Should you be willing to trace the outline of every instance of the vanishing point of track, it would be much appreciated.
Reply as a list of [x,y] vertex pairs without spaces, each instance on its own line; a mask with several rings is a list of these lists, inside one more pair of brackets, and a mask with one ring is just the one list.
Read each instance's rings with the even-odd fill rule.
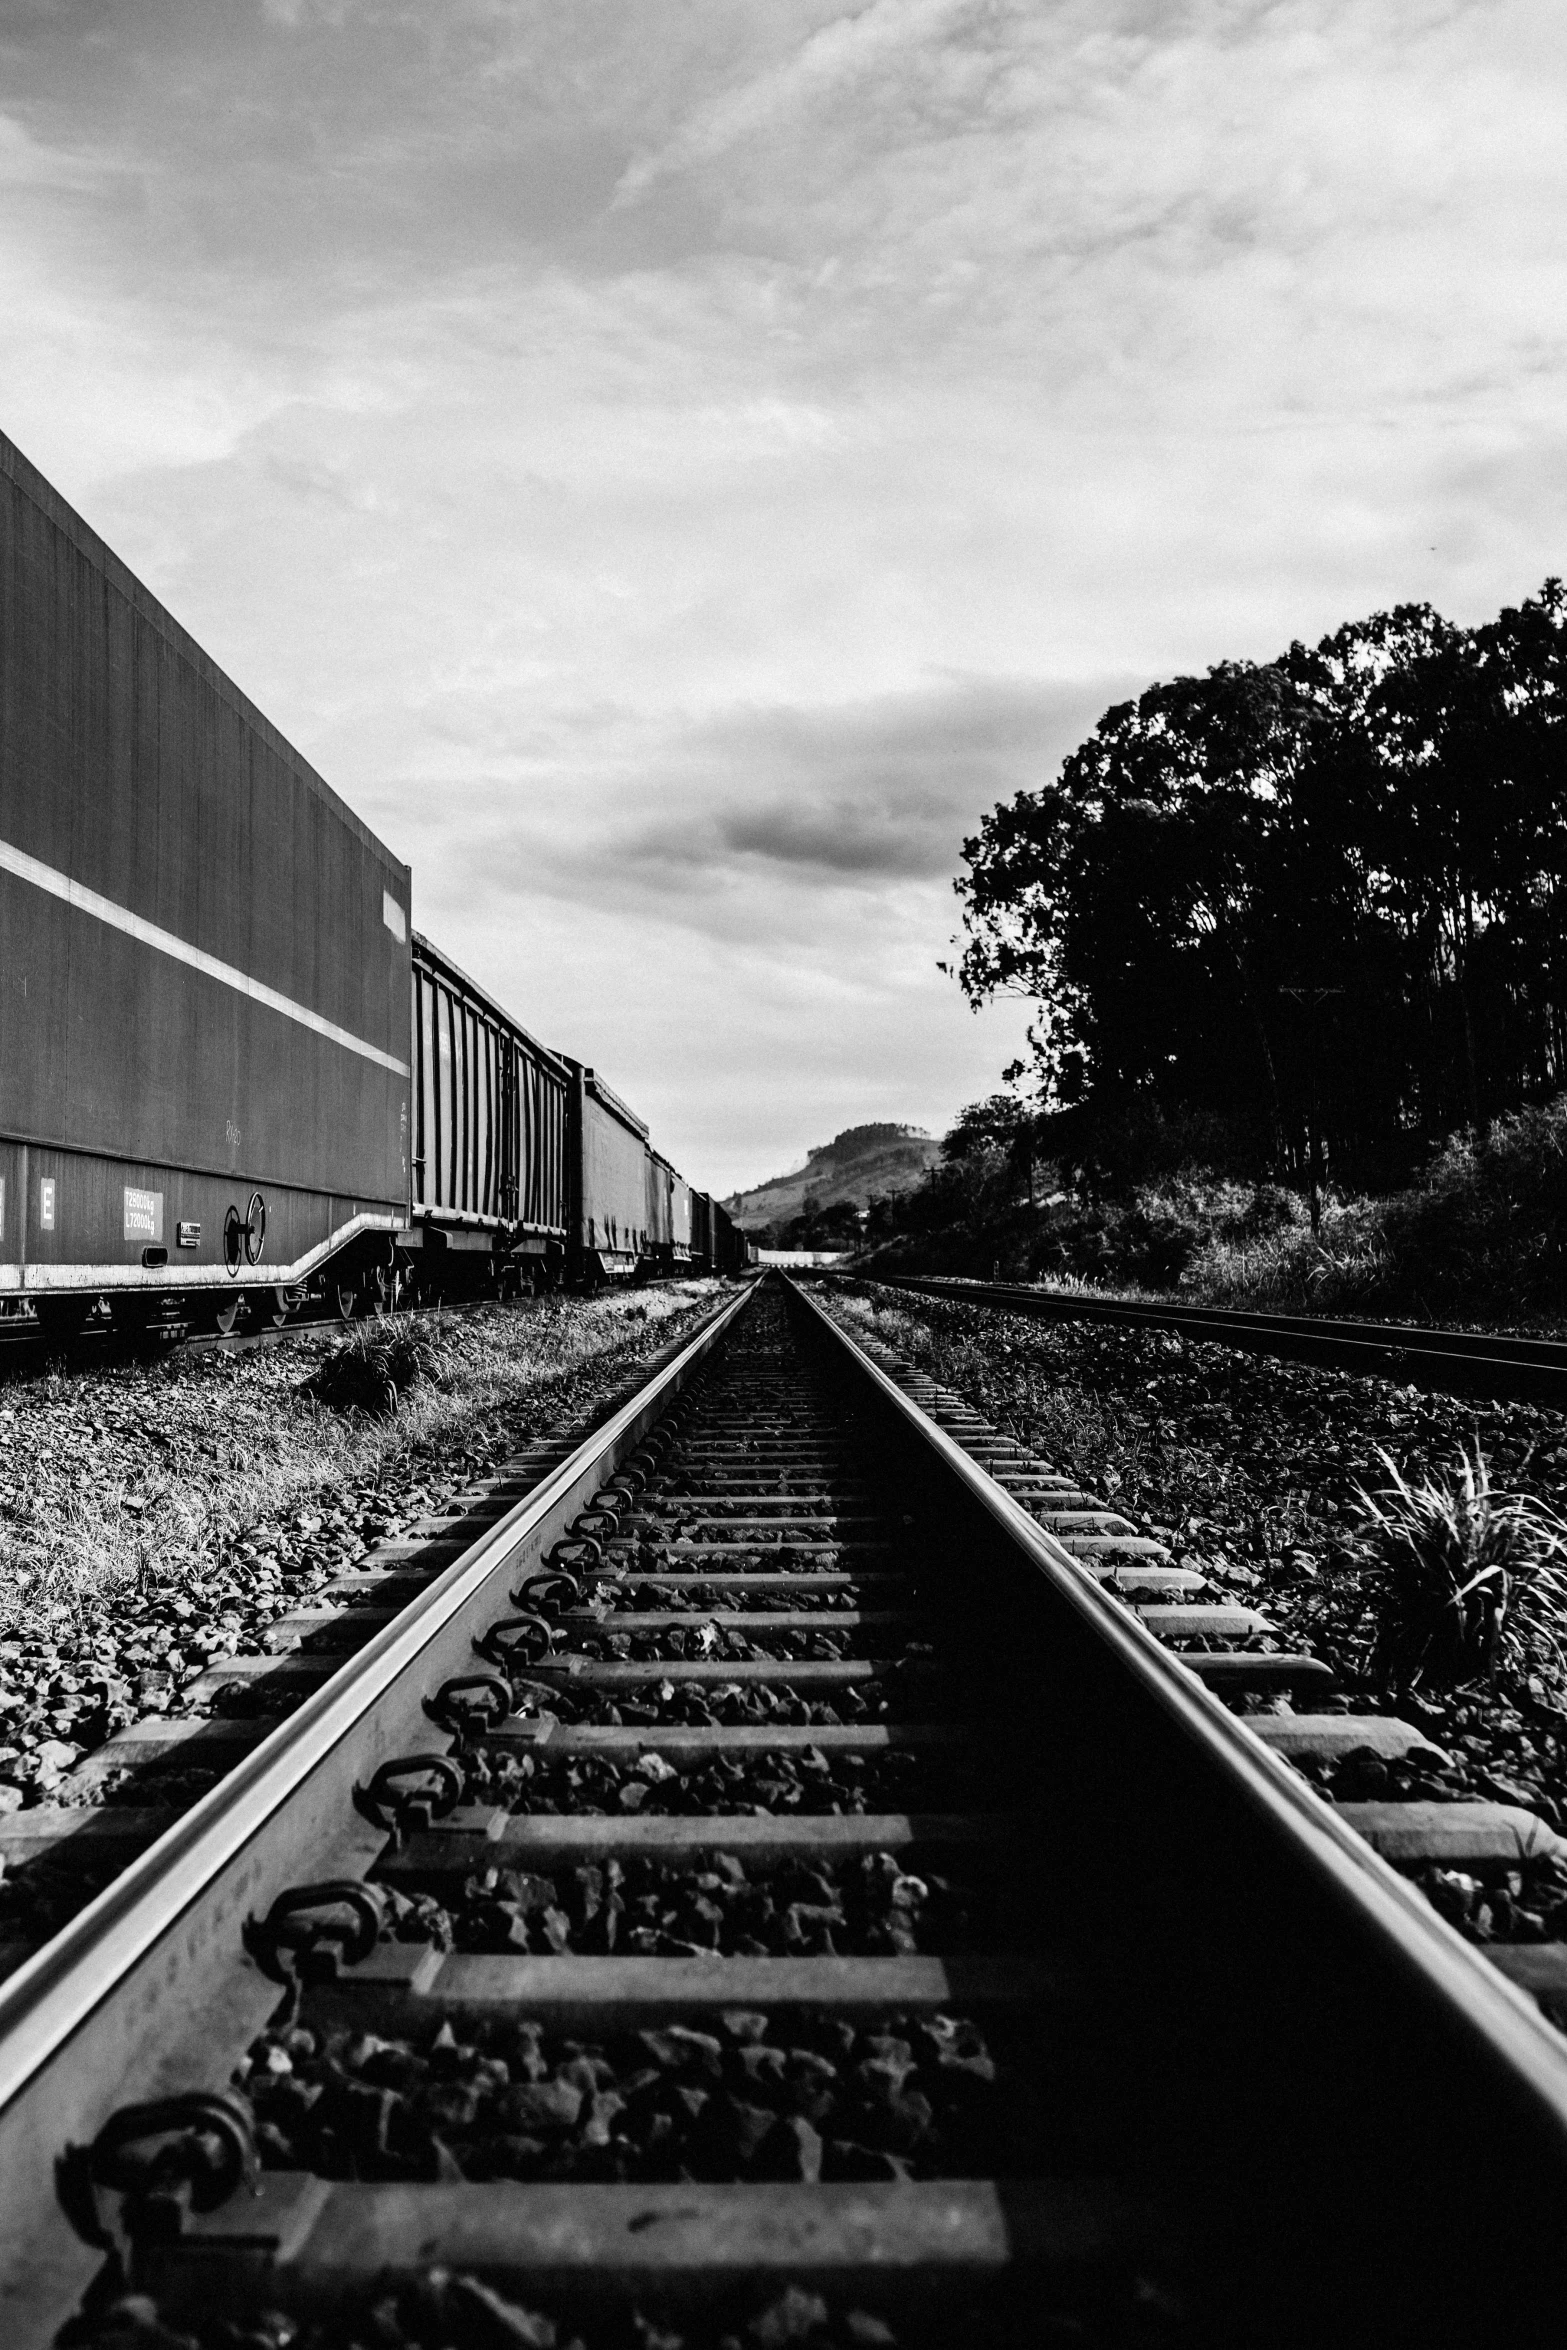
[[[1217,1605],[1115,1515],[907,1366],[854,1342],[798,1290],[772,1280],[733,1299],[565,1461],[520,1461],[489,1489],[489,1526],[430,1573],[371,1570],[364,1641],[341,1662],[350,1609],[268,1663],[293,1710],[0,1990],[0,2333],[42,2346],[81,2295],[117,2275],[187,2326],[236,2309],[343,2315],[441,2269],[607,2342],[631,2305],[697,2343],[743,2328],[783,2292],[822,2296],[835,2340],[944,2342],[1497,2344],[1545,2339],[1564,2307],[1567,2047],[1531,2000],[1539,1951],[1488,1961],[1449,1930],[1389,1862],[1533,1832],[1506,1805],[1328,1805],[1287,1758],[1409,1742],[1406,1726],[1311,1710],[1324,1668],[1268,1642],[1265,1618]],[[1228,1703],[1262,1689],[1304,1708],[1241,1719]]]

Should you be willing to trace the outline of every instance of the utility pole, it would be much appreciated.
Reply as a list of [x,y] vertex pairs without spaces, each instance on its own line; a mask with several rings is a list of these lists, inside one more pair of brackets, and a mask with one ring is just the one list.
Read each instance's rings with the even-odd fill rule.
[[1319,1093],[1320,1056],[1320,1007],[1324,1000],[1344,995],[1343,986],[1283,986],[1281,993],[1309,1005],[1311,1012],[1310,1039],[1309,1188],[1310,1221],[1314,1241],[1320,1237],[1321,1199],[1324,1171],[1321,1141]]

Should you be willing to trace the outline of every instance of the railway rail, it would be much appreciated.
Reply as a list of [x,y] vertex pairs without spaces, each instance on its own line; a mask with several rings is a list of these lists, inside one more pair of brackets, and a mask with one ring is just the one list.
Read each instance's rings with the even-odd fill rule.
[[1233,1309],[1115,1298],[952,1277],[875,1274],[877,1284],[926,1296],[1054,1320],[1110,1322],[1135,1327],[1159,1328],[1319,1364],[1368,1372],[1446,1390],[1512,1396],[1567,1409],[1567,1342],[1429,1328],[1417,1325],[1245,1312]]
[[[84,2293],[112,2340],[115,2296],[130,2288],[215,2343],[274,2307],[330,2341],[544,2341],[614,2342],[1511,2344],[1550,2337],[1567,2287],[1567,2043],[1536,2006],[1563,1946],[1477,1952],[1443,1924],[1405,1873],[1425,1852],[1510,1854],[1549,1831],[1506,1805],[1328,1805],[1287,1758],[1419,1742],[1405,1725],[1332,1712],[1321,1665],[1270,1644],[1265,1619],[1219,1604],[1112,1513],[919,1373],[850,1337],[803,1291],[774,1277],[726,1302],[586,1443],[490,1492],[487,1528],[403,1590],[390,1561],[368,1620],[295,1627],[297,1646],[238,1679],[293,1684],[294,1709],[0,1991],[0,2264],[5,2341],[45,2345]],[[1239,1716],[1246,1693],[1289,1694],[1312,1710]]]

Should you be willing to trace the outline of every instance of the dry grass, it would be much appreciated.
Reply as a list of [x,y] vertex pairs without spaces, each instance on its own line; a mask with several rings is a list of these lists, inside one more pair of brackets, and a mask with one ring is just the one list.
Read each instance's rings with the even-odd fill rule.
[[591,1301],[566,1301],[520,1312],[498,1308],[440,1323],[428,1342],[431,1374],[415,1382],[390,1418],[332,1409],[306,1390],[333,1346],[314,1337],[258,1353],[178,1356],[163,1364],[47,1375],[0,1389],[0,1633],[35,1628],[41,1614],[69,1619],[98,1611],[117,1591],[142,1592],[197,1575],[216,1555],[243,1545],[250,1530],[308,1508],[329,1522],[344,1484],[407,1471],[419,1454],[441,1459],[459,1470],[492,1449],[498,1422],[508,1443],[559,1414],[562,1390],[589,1369],[606,1372],[662,1345],[715,1294],[713,1285],[695,1282]]

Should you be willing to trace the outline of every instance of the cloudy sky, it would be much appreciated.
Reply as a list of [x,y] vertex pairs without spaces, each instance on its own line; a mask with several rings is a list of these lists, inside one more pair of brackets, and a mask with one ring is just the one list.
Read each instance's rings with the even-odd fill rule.
[[602,1066],[694,1179],[718,1189],[775,1174],[850,1121],[900,1117],[935,1128],[994,1083],[1023,1030],[1019,1006],[973,1016],[935,967],[954,925],[959,842],[996,798],[1044,778],[1108,702],[1158,675],[1280,646],[1400,598],[1476,619],[1567,565],[1567,150],[1561,0],[415,0],[0,0],[0,424],[415,870],[415,920],[540,1033]]

